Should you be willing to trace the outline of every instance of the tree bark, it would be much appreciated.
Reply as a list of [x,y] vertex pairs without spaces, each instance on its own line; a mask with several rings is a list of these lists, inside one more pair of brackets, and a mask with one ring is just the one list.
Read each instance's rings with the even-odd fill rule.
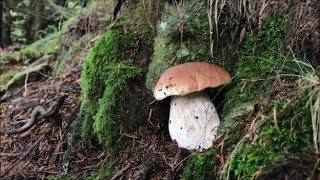
[[55,3],[56,5],[63,6],[64,7],[66,3],[66,0],[56,0]]
[[81,0],[82,7],[86,7],[88,4],[90,0]]
[[2,41],[3,43],[2,36],[2,31],[3,17],[3,0],[0,0],[0,48],[4,47],[3,46],[2,43],[3,45]]
[[3,14],[2,21],[2,46],[5,47],[6,47],[12,44],[11,35],[11,23],[10,6],[10,0],[2,0],[3,2],[3,11],[2,16]]
[[26,21],[25,25],[26,35],[25,33],[26,41],[27,43],[31,43],[35,40],[39,38],[39,36],[38,32],[42,29],[44,18],[43,19],[44,13],[44,1],[42,0],[31,0],[29,6],[29,14]]

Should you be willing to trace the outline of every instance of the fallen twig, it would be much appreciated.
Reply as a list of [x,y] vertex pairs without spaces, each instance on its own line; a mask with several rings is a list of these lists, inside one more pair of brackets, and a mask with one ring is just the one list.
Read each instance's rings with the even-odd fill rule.
[[63,142],[60,140],[59,139],[58,143],[55,148],[50,159],[49,160],[49,166],[54,164],[56,161],[60,151],[61,151],[62,145]]
[[46,118],[51,116],[58,111],[58,110],[62,105],[67,97],[67,95],[62,95],[64,96],[60,96],[52,106],[47,110],[45,110],[43,106],[38,106],[34,108],[29,119],[24,120],[22,120],[27,122],[21,127],[22,128],[11,130],[0,130],[0,135],[11,135],[16,134],[27,131],[30,128],[35,124],[39,115],[43,118]]
[[19,152],[21,153],[0,153],[0,157],[15,157],[20,155],[23,153]]
[[25,79],[24,85],[24,89],[23,96],[26,97],[28,96],[28,89],[27,84],[28,86],[28,81],[29,73],[27,73]]
[[19,135],[20,140],[21,139],[27,137],[32,133],[36,126],[32,126],[31,128],[24,132]]
[[121,133],[121,136],[125,136],[129,138],[135,139],[139,139],[139,137],[133,134],[123,133]]
[[148,123],[153,124],[151,125],[155,125],[151,122],[151,120],[153,109],[151,108],[149,112],[148,119]]
[[111,180],[113,180],[117,179],[127,171],[131,166],[130,162],[129,164],[128,164],[117,172],[112,176]]
[[40,71],[48,69],[49,67],[48,63],[44,63],[34,67],[31,67],[23,71],[18,73],[12,78],[11,78],[5,86],[5,89],[3,90],[7,91],[11,89],[16,85],[14,84],[23,84],[24,81],[27,75],[31,77],[33,77],[31,76],[40,72]]

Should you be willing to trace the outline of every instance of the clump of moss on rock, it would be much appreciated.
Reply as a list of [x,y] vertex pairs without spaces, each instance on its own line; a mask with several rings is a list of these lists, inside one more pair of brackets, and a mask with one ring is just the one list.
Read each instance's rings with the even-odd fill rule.
[[[209,42],[208,38],[209,36],[207,18],[206,7],[204,1],[199,0],[185,2],[185,6],[180,9],[174,5],[169,3],[165,3],[164,14],[157,26],[157,35],[154,44],[154,51],[152,57],[152,62],[150,63],[146,81],[146,88],[151,89],[162,72],[175,63],[179,64],[191,61],[200,61],[209,62],[211,61],[209,53]],[[182,12],[179,18],[178,10]]]
[[[83,65],[83,70],[81,80],[81,86],[82,90],[81,97],[80,120],[81,127],[80,132],[83,139],[89,140],[96,136],[99,141],[108,151],[113,156],[118,147],[119,143],[117,142],[118,138],[117,139],[119,125],[117,119],[114,114],[117,100],[122,90],[126,85],[130,79],[137,77],[140,73],[140,70],[134,66],[132,61],[120,59],[120,52],[129,45],[128,44],[127,39],[117,30],[107,30],[105,34],[100,39],[89,53],[87,59]],[[122,44],[124,42],[127,44]]]
[[145,1],[137,0],[131,0],[126,2],[126,6],[121,7],[123,8],[121,14],[117,17],[120,19],[115,22],[118,24],[124,26],[129,33],[135,34],[136,37],[142,40],[144,44],[152,45],[154,37],[156,33],[156,27],[157,19],[161,17],[162,11],[164,5],[163,0],[143,0]]

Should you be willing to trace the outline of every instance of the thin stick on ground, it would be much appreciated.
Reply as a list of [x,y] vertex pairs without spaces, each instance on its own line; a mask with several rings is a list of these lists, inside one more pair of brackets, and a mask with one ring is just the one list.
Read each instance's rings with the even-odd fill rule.
[[21,133],[26,131],[30,128],[36,123],[39,116],[40,116],[43,118],[47,118],[51,116],[58,111],[58,110],[62,105],[67,97],[67,95],[62,95],[64,96],[60,96],[52,106],[47,110],[45,110],[43,106],[38,106],[34,108],[29,119],[23,120],[21,120],[26,122],[21,128],[12,130],[0,130],[0,135],[11,135]]
[[117,179],[125,173],[131,166],[130,162],[129,164],[128,164],[117,172],[115,173],[111,179],[112,180],[113,180]]
[[29,73],[27,73],[25,78],[24,87],[24,91],[23,96],[26,97],[28,96],[28,86],[27,88],[28,84],[28,81]]

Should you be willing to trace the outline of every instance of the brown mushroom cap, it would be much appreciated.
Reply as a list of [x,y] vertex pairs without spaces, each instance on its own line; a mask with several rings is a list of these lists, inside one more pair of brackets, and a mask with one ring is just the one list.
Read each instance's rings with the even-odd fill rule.
[[161,76],[157,82],[153,90],[153,94],[156,99],[161,100],[169,96],[177,95],[182,96],[193,92],[200,91],[206,88],[214,88],[231,81],[231,78],[228,72],[222,68],[216,65],[207,63],[199,62],[190,62],[188,63],[180,64],[172,67],[166,70]]

